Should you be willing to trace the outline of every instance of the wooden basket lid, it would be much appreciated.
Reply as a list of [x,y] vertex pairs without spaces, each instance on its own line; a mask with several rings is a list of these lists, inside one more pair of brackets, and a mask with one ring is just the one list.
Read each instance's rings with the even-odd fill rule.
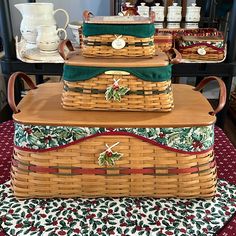
[[90,20],[85,20],[85,23],[102,24],[148,24],[153,23],[149,17],[135,16],[92,16],[88,19]]
[[199,91],[194,91],[192,86],[179,84],[173,85],[174,101],[175,107],[172,111],[167,113],[159,112],[143,112],[145,111],[135,112],[95,111],[68,111],[62,108],[61,101],[61,96],[63,88],[63,83],[47,83],[45,84],[39,85],[37,89],[29,91],[27,95],[23,98],[18,106],[20,112],[13,115],[13,119],[17,122],[25,124],[39,125],[62,126],[93,127],[109,127],[114,128],[119,127],[134,128],[143,127],[148,128],[153,127],[181,127],[204,126],[214,124],[216,117],[209,114],[213,109],[205,97]]
[[115,59],[107,58],[90,58],[82,56],[80,51],[74,51],[76,52],[71,52],[68,57],[69,57],[65,62],[66,65],[78,66],[99,67],[156,67],[165,66],[169,65],[169,60],[167,55],[163,52],[156,52],[156,56],[155,56],[151,58],[137,58],[139,59],[133,58],[113,58]]

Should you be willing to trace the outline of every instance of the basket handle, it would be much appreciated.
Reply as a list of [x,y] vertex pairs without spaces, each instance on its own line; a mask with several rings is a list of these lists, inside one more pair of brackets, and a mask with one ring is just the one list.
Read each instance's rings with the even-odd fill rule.
[[207,77],[206,77],[202,80],[200,82],[194,89],[196,91],[200,91],[211,81],[216,80],[218,82],[220,91],[219,100],[219,102],[217,108],[212,112],[210,112],[211,115],[215,115],[222,110],[226,102],[226,97],[227,93],[225,84],[219,77],[213,76],[209,76]]
[[69,39],[65,39],[67,40],[64,40],[60,43],[58,47],[58,51],[61,56],[65,61],[66,59],[67,61],[68,57],[69,52],[74,51],[75,51],[73,46],[70,40]]
[[182,59],[182,55],[181,54],[177,49],[173,48],[172,48],[167,51],[167,55],[169,59],[171,64],[178,64],[180,63]]
[[31,89],[36,89],[37,87],[33,82],[30,77],[25,74],[26,73],[20,72],[14,72],[10,77],[8,83],[8,101],[9,105],[11,108],[14,114],[18,113],[19,111],[15,103],[15,95],[14,97],[15,91],[14,87],[15,83],[15,80],[19,77],[23,79],[27,84],[30,88]]
[[84,10],[83,15],[84,21],[89,21],[91,16],[93,16],[93,13],[87,10]]

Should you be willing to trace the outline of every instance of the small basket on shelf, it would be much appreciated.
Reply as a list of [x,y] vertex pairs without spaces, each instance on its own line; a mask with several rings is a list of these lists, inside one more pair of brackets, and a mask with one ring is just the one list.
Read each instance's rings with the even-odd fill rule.
[[118,58],[122,58],[153,57],[155,53],[154,37],[155,29],[153,22],[149,18],[145,17],[135,16],[105,16],[95,17],[87,11],[84,12],[83,35],[83,41],[82,50],[83,56],[88,57],[97,57]]

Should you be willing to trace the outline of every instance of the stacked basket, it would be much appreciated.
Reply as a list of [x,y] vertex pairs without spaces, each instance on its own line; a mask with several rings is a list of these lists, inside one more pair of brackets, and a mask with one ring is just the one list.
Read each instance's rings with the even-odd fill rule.
[[[214,76],[203,80],[197,88],[185,85],[171,85],[171,68],[170,61],[176,63],[179,58],[171,59],[171,53],[167,54],[159,52],[155,55],[153,40],[154,26],[149,20],[141,18],[90,18],[86,12],[84,27],[84,44],[81,52],[75,51],[69,41],[62,42],[60,46],[60,52],[65,61],[63,77],[64,81],[63,85],[57,83],[43,84],[37,88],[24,73],[20,72],[13,74],[9,82],[9,103],[15,113],[13,117],[15,121],[15,143],[11,174],[13,191],[18,198],[41,197],[110,197],[133,196],[172,197],[191,198],[196,197],[207,198],[215,196],[216,176],[216,168],[213,150],[215,114],[223,107],[225,100],[225,88],[223,82]],[[199,91],[211,80],[218,80],[221,94],[218,108],[214,111]],[[14,100],[14,82],[17,77],[23,78],[32,89],[16,108]],[[137,37],[140,27],[150,34],[148,38]],[[135,32],[136,36],[131,35],[133,28]],[[59,102],[62,93],[62,106]],[[115,36],[113,30],[117,30]],[[175,55],[179,54],[174,50]]]

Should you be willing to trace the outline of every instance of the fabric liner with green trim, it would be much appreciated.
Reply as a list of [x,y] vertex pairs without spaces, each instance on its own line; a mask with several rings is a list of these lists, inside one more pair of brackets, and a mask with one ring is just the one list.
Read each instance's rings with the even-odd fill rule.
[[86,37],[90,36],[107,35],[125,35],[132,36],[140,38],[146,38],[154,36],[155,32],[155,29],[154,24],[99,24],[87,23],[83,23],[83,35]]
[[165,66],[161,67],[118,67],[120,68],[114,67],[94,67],[78,66],[64,65],[63,75],[63,79],[66,81],[71,82],[84,81],[92,78],[104,73],[104,72],[113,70],[118,71],[125,71],[145,81],[157,82],[161,82],[170,80],[171,79],[172,71],[172,65]]

